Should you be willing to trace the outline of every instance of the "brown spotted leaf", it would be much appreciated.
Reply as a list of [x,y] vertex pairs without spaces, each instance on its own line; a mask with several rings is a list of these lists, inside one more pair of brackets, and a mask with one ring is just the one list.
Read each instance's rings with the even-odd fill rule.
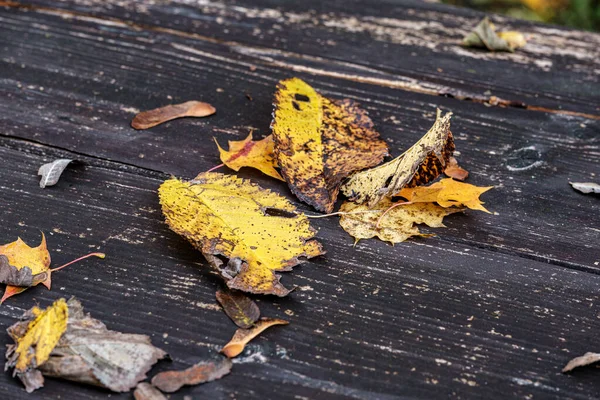
[[279,82],[275,98],[274,118],[271,126],[275,143],[275,156],[283,176],[294,194],[301,200],[324,212],[332,212],[342,180],[354,172],[378,165],[388,153],[387,144],[380,138],[367,114],[351,100],[331,100],[318,94],[311,86],[296,77]]
[[216,292],[216,298],[223,308],[225,312],[238,327],[243,328],[251,328],[260,316],[260,311],[255,302],[241,292],[237,291],[226,290],[224,291],[220,290]]
[[140,130],[147,129],[171,120],[184,117],[205,117],[213,114],[217,111],[213,106],[207,103],[196,101],[189,101],[181,104],[170,105],[147,111],[141,112],[135,116],[131,123],[132,128]]
[[290,322],[281,319],[271,318],[261,318],[251,329],[238,329],[231,340],[225,345],[221,351],[224,354],[229,358],[233,358],[242,353],[247,343],[248,343],[269,327],[276,325],[286,325]]
[[429,131],[407,151],[395,159],[377,167],[354,174],[342,187],[343,192],[351,201],[361,204],[366,202],[369,207],[373,207],[385,197],[390,197],[404,187],[411,187],[425,184],[437,178],[443,171],[454,151],[454,143],[450,128],[450,120],[452,113],[447,113],[444,117],[438,108],[435,123]]
[[219,360],[200,362],[189,368],[181,371],[168,371],[159,373],[152,378],[152,384],[163,392],[170,393],[175,392],[185,385],[196,385],[213,381],[221,378],[230,373],[232,367],[232,363],[230,359],[221,356]]

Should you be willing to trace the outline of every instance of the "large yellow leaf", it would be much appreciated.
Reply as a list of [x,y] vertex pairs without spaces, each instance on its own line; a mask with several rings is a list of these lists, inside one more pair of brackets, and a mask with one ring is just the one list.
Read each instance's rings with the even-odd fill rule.
[[[202,252],[213,267],[217,269],[226,280],[230,288],[256,293],[273,294],[284,296],[290,292],[279,282],[280,276],[274,271],[288,271],[301,262],[300,257],[313,257],[324,253],[318,241],[310,240],[315,234],[305,215],[296,212],[295,207],[285,198],[242,179],[217,173],[202,173],[188,183],[173,178],[163,183],[159,189],[159,197],[166,220],[171,229],[183,236]],[[226,266],[220,257],[228,258]]]
[[366,205],[361,205],[347,201],[341,206],[340,211],[347,213],[340,216],[340,224],[345,231],[355,238],[357,243],[360,239],[372,238],[376,236],[385,241],[392,243],[400,243],[413,236],[432,236],[428,234],[422,234],[416,224],[425,224],[431,227],[443,227],[443,218],[448,215],[463,210],[457,209],[447,209],[431,203],[420,203],[401,205],[393,208],[383,215],[393,204],[390,199],[384,198],[372,210]]
[[483,211],[489,213],[489,211],[483,207],[483,203],[479,200],[479,196],[494,187],[493,186],[485,187],[479,187],[469,184],[456,181],[452,179],[442,179],[442,180],[426,187],[421,186],[412,188],[403,188],[398,195],[413,203],[432,202],[437,202],[441,207],[461,206],[465,206],[471,209]]
[[31,368],[35,368],[47,361],[52,351],[58,343],[61,337],[66,330],[68,317],[68,308],[65,299],[59,299],[43,311],[36,307],[33,308],[32,313],[36,316],[28,325],[26,330],[22,336],[14,338],[17,343],[15,353],[17,357],[15,367],[16,373],[21,373]]
[[228,167],[236,171],[243,167],[250,167],[255,168],[272,177],[280,180],[284,180],[275,168],[277,165],[274,156],[274,144],[272,134],[261,140],[253,141],[251,131],[247,138],[241,141],[229,141],[229,150],[225,150],[217,144],[219,151],[221,161]]
[[405,186],[416,186],[430,182],[442,173],[454,150],[454,144],[452,135],[450,131],[450,120],[452,112],[443,116],[438,108],[436,121],[429,131],[407,151],[395,159],[380,166],[354,174],[342,187],[343,193],[353,201],[360,204],[366,203],[372,208],[385,197],[389,197],[396,193]]
[[298,78],[291,78],[280,82],[275,97],[275,107],[272,127],[275,144],[275,155],[282,174],[294,194],[301,200],[324,212],[332,212],[342,180],[354,172],[379,164],[387,154],[387,145],[373,129],[373,125],[366,113],[350,100],[335,101],[322,96],[306,83]]

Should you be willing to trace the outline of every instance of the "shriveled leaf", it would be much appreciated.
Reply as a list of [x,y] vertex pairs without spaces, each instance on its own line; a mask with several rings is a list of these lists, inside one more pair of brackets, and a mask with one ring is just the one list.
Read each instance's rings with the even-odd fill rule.
[[586,194],[593,193],[600,193],[600,184],[591,182],[570,182],[571,185],[574,189]]
[[[147,335],[127,334],[108,330],[103,323],[84,314],[82,306],[76,299],[72,298],[67,302],[63,299],[58,300],[53,306],[43,312],[36,307],[25,313],[22,319],[7,330],[18,345],[10,345],[7,350],[7,367],[15,367],[15,372],[25,385],[37,385],[26,388],[32,390],[43,385],[43,375],[99,386],[118,392],[129,391],[145,378],[152,365],[166,356],[165,352],[153,346]],[[46,312],[53,316],[50,320],[36,337],[35,351],[37,361],[33,364],[33,356],[27,345],[28,341],[27,336],[39,319]],[[31,360],[28,369],[22,371],[21,355],[23,350],[27,351],[25,360]],[[49,344],[41,347],[40,342],[46,340]],[[39,354],[41,348],[45,349],[41,359]]]
[[361,109],[351,100],[331,100],[318,94],[311,86],[296,77],[279,82],[275,98],[275,107],[272,128],[275,145],[275,157],[283,175],[293,193],[301,200],[311,205],[320,211],[332,212],[342,180],[354,172],[378,165],[388,153],[388,146],[379,136],[366,112]]
[[493,188],[493,186],[485,187],[479,187],[469,184],[456,181],[452,179],[448,178],[435,183],[429,186],[420,186],[412,188],[403,188],[398,195],[413,203],[436,202],[442,207],[465,206],[471,209],[483,211],[489,213],[489,211],[483,207],[483,203],[479,200],[480,195]]
[[193,101],[188,101],[180,104],[169,105],[137,114],[131,122],[131,126],[135,129],[141,130],[150,128],[165,122],[175,119],[185,117],[205,117],[213,114],[217,111],[213,106],[205,102]]
[[245,140],[239,141],[229,141],[229,150],[227,151],[221,148],[217,141],[221,161],[228,167],[236,171],[243,167],[250,167],[255,168],[272,177],[280,180],[284,180],[275,168],[277,165],[274,156],[274,149],[273,136],[270,135],[259,141],[252,141],[252,131]]
[[476,27],[473,31],[466,35],[463,41],[463,45],[469,47],[475,47],[486,48],[491,51],[503,51],[514,52],[515,48],[523,47],[526,43],[526,39],[522,33],[515,31],[508,31],[496,33],[494,25],[490,22],[488,17],[485,17]]
[[276,325],[286,325],[290,322],[281,319],[271,318],[261,318],[255,325],[255,326],[249,329],[238,329],[231,340],[225,345],[221,351],[224,354],[229,358],[233,358],[242,353],[242,352],[247,344],[265,330],[270,327]]
[[223,308],[225,312],[238,327],[243,328],[250,328],[257,321],[260,316],[260,310],[256,303],[239,291],[222,291],[220,290],[216,292],[216,298]]
[[16,343],[16,347],[7,361],[7,367],[14,367],[14,374],[21,374],[38,367],[45,363],[63,335],[67,328],[68,312],[67,302],[63,299],[59,299],[43,311],[35,306],[28,315],[31,319],[26,326],[20,325],[18,330],[8,329],[9,333]]
[[460,181],[464,181],[468,178],[469,172],[459,166],[457,161],[454,157],[450,157],[449,161],[444,171],[444,174],[449,177]]
[[386,198],[380,201],[374,209],[370,209],[366,206],[350,202],[346,202],[341,206],[340,211],[346,213],[341,215],[340,224],[345,231],[355,238],[356,242],[362,239],[377,237],[384,241],[392,243],[400,243],[413,236],[421,236],[426,237],[432,235],[421,233],[416,224],[425,224],[431,227],[444,227],[443,218],[448,215],[463,210],[443,208],[432,203],[420,203],[401,205],[393,208],[383,215],[393,204],[390,199]]
[[61,175],[65,169],[73,160],[67,159],[58,159],[50,163],[45,164],[40,167],[38,171],[38,175],[41,175],[40,186],[42,188],[55,185],[59,180]]
[[[25,284],[25,281],[21,281],[19,285],[15,285],[8,281],[3,283],[7,284],[4,295],[0,300],[0,304],[8,298],[25,290],[29,287],[41,283],[49,289],[51,288],[51,274],[49,270],[51,260],[50,253],[48,252],[44,234],[42,234],[42,240],[39,246],[32,248],[19,238],[14,242],[0,246],[0,256],[4,256],[6,260],[1,268],[11,274],[12,268],[18,270],[17,274],[21,274],[25,280],[31,273],[32,279],[31,284]],[[5,264],[9,265],[8,269]],[[19,271],[26,270],[23,272]]]
[[576,357],[569,361],[565,367],[562,370],[563,373],[569,372],[578,367],[585,366],[595,363],[600,361],[600,353],[587,352],[582,356]]
[[454,150],[454,144],[452,135],[450,131],[450,120],[452,112],[443,116],[438,108],[435,123],[429,131],[407,151],[392,161],[371,169],[354,174],[342,187],[343,193],[352,201],[361,204],[366,202],[369,207],[373,207],[385,197],[390,197],[405,186],[409,187],[413,186],[422,185],[431,181],[441,174],[448,162]]
[[213,381],[221,378],[230,373],[232,367],[232,363],[230,359],[221,356],[221,359],[202,362],[196,364],[188,369],[180,371],[168,371],[159,373],[152,378],[152,385],[167,393],[171,393],[175,392],[185,385],[196,385]]
[[[301,262],[300,257],[310,258],[324,253],[320,244],[315,240],[310,240],[316,235],[305,215],[297,212],[294,206],[285,198],[248,181],[218,173],[207,172],[200,174],[191,182],[183,182],[175,178],[165,181],[159,189],[159,197],[166,220],[171,229],[183,236],[202,252],[211,265],[226,279],[229,288],[251,292],[284,296],[290,292],[280,282],[280,277],[275,271],[288,271]],[[226,266],[221,258],[228,259]]]
[[133,394],[135,400],[167,400],[167,397],[156,388],[150,384],[146,382],[140,382],[137,386]]
[[47,273],[43,272],[34,276],[30,268],[26,267],[19,269],[17,267],[10,265],[8,258],[4,255],[0,255],[0,283],[13,286],[24,287],[28,287],[36,285],[46,280],[47,278]]

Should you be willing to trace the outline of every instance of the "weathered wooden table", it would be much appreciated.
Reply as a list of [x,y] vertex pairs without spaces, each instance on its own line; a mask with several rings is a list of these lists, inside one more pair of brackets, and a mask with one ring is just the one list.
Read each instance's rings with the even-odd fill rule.
[[[590,368],[565,376],[559,371],[570,358],[599,349],[600,309],[600,198],[575,192],[568,181],[600,181],[600,35],[495,17],[496,24],[533,35],[526,47],[511,55],[461,48],[460,38],[483,17],[477,12],[419,1],[223,1],[30,0],[22,2],[0,1],[0,88],[1,244],[21,237],[34,246],[45,231],[55,266],[96,249],[107,253],[106,261],[90,260],[55,274],[53,291],[38,286],[10,299],[0,309],[2,330],[36,302],[43,306],[60,297],[77,296],[92,315],[116,330],[148,334],[175,359],[157,364],[154,371],[186,367],[219,350],[236,328],[214,302],[219,280],[207,272],[202,256],[164,224],[156,195],[158,185],[172,174],[187,179],[220,163],[212,138],[239,140],[253,127],[258,136],[268,134],[276,81],[291,76],[302,77],[328,97],[356,99],[366,108],[396,157],[431,126],[436,106],[455,113],[452,126],[463,166],[471,172],[470,183],[497,187],[483,196],[493,215],[473,212],[451,215],[439,236],[391,246],[374,239],[356,245],[333,218],[312,221],[328,253],[283,276],[284,284],[299,287],[289,298],[258,298],[263,315],[287,318],[292,324],[266,332],[249,347],[227,378],[181,391],[171,398],[249,399],[536,398],[591,398],[600,396],[600,372]],[[136,111],[192,99],[206,100],[216,106],[218,114],[206,119],[179,120],[145,131],[135,131],[128,125]],[[74,399],[131,398],[88,387],[48,378],[45,388],[27,396],[20,383],[7,373],[0,375],[2,399]],[[37,167],[56,158],[73,158],[85,164],[67,170],[56,187],[39,189]],[[246,168],[240,174],[293,199],[286,185]]]

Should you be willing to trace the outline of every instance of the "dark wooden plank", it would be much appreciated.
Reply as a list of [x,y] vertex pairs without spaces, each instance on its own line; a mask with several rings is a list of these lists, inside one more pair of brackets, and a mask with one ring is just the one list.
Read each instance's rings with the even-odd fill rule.
[[[598,396],[597,374],[590,369],[569,377],[559,372],[565,361],[595,347],[595,333],[600,326],[595,305],[599,300],[600,276],[490,251],[471,248],[437,238],[391,246],[372,240],[354,248],[334,219],[313,221],[329,254],[302,265],[284,277],[285,284],[300,288],[287,298],[259,298],[262,314],[291,320],[291,325],[265,333],[249,347],[228,377],[206,385],[183,389],[175,398],[191,394],[194,398],[287,399],[372,399],[474,397],[501,399],[515,397],[588,399]],[[20,236],[33,245],[40,238],[40,231],[46,231],[55,266],[91,251],[101,250],[107,253],[105,261],[91,260],[55,274],[53,292],[37,286],[0,306],[0,325],[5,328],[36,301],[45,306],[60,296],[78,296],[91,314],[113,329],[150,334],[154,343],[171,353],[174,363],[162,362],[154,371],[185,367],[217,350],[237,328],[216,306],[214,294],[219,282],[201,268],[204,264],[199,254],[163,224],[155,191],[162,178],[138,169],[12,139],[0,139],[0,198],[3,214],[2,244]],[[50,379],[45,388],[28,396],[9,374],[0,374],[0,390],[14,399],[106,399],[106,391]],[[36,173],[38,165],[58,157],[81,158],[87,165],[68,169],[57,186],[40,190]],[[114,395],[110,398],[128,399],[130,394]]]
[[304,71],[323,76],[338,76],[342,67],[345,79],[437,95],[443,95],[495,104],[494,95],[515,106],[527,105],[600,117],[599,71],[600,67],[600,35],[494,16],[494,20],[504,29],[519,29],[531,37],[528,45],[515,53],[492,53],[460,47],[460,40],[482,17],[483,13],[428,2],[387,0],[374,2],[354,1],[309,1],[281,3],[275,0],[243,0],[214,2],[179,0],[164,2],[139,1],[129,2],[97,0],[64,0],[58,1],[33,0],[21,2],[22,6],[46,7],[58,13],[92,15],[107,24],[135,24],[143,29],[170,33],[177,36],[222,43],[230,48],[231,52],[252,57],[257,63]]
[[[22,138],[65,148],[78,152],[189,178],[219,163],[212,135],[223,141],[243,138],[250,127],[257,128],[257,134],[267,134],[269,130],[272,95],[276,81],[289,76],[289,69],[259,65],[255,72],[249,69],[255,60],[249,56],[230,54],[228,46],[173,35],[78,19],[65,20],[59,16],[12,8],[0,13],[0,95],[10,101],[0,103],[0,135]],[[453,127],[463,165],[472,172],[472,184],[499,186],[485,196],[489,208],[500,215],[490,216],[471,212],[466,219],[451,219],[441,237],[456,243],[492,249],[579,269],[599,271],[600,250],[598,246],[599,206],[596,198],[575,193],[567,182],[594,180],[600,175],[599,134],[600,124],[597,120],[511,108],[486,107],[481,104],[403,91],[341,79],[297,73],[328,96],[357,98],[369,112],[382,134],[392,145],[392,153],[397,156],[431,126],[435,105],[455,111]],[[175,121],[148,131],[135,131],[128,126],[134,109],[145,109],[195,98],[209,101],[218,108],[217,115],[206,119]],[[285,185],[255,175],[251,175],[264,184],[288,194]],[[341,66],[332,65],[332,71],[345,72]]]

